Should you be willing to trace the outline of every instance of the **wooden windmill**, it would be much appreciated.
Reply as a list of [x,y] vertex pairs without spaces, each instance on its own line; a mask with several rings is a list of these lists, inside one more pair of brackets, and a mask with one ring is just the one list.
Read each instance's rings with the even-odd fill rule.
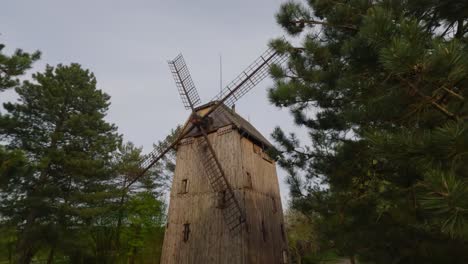
[[[185,108],[193,111],[173,142],[168,141],[148,155],[141,165],[140,177],[171,149],[176,149],[176,167],[171,190],[167,226],[164,241],[161,263],[204,263],[288,263],[286,235],[284,229],[279,187],[275,164],[264,151],[272,145],[251,124],[237,114],[232,108],[235,102],[266,77],[272,64],[282,64],[287,58],[269,48],[209,103],[200,106],[201,101],[182,56],[177,56],[169,65]],[[137,181],[136,177],[130,184]]]

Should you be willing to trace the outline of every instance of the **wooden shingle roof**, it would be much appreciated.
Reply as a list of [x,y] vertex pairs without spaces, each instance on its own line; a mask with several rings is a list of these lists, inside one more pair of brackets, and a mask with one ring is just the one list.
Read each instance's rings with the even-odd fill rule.
[[[254,143],[260,146],[265,149],[272,147],[272,144],[249,122],[243,118],[233,110],[224,105],[220,105],[210,116],[213,122],[209,128],[209,133],[213,132],[222,127],[230,125],[234,128],[238,130],[241,135],[250,139]],[[216,102],[211,102],[195,109],[201,116],[208,111]],[[195,137],[200,136],[200,132],[196,129],[193,129],[190,133],[186,135],[186,138],[191,137]]]

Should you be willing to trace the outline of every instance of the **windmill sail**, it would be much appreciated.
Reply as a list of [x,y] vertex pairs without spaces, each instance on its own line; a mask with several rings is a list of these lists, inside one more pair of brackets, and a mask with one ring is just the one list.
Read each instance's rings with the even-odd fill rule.
[[191,78],[189,71],[182,55],[183,54],[179,54],[174,60],[168,62],[170,69],[172,73],[181,98],[184,105],[186,109],[194,109],[197,105],[201,103],[200,98],[194,84]]
[[223,214],[225,222],[231,234],[236,235],[240,233],[242,225],[245,221],[244,213],[236,197],[232,188],[227,180],[222,168],[204,129],[202,128],[203,136],[199,138],[198,149],[198,155],[205,171],[205,176],[207,177],[213,191],[221,195]]
[[[222,111],[221,103],[231,108],[236,101],[248,92],[260,82],[268,76],[271,65],[276,64],[281,65],[287,58],[288,56],[277,53],[273,48],[269,48],[228,85],[212,100],[218,103],[206,113],[203,117],[210,115],[214,111]],[[224,211],[225,219],[231,231],[238,229],[245,220],[239,203],[224,174],[222,167],[219,163],[205,132],[202,138],[200,138],[199,151],[204,152],[204,159],[201,161],[213,190],[224,195],[225,204]],[[180,54],[173,60],[168,62],[170,68],[183,103],[186,109],[190,109],[195,112],[195,107],[201,103],[198,93],[192,80],[183,56]],[[195,125],[178,130],[176,138],[167,140],[157,147],[142,160],[140,164],[141,171],[133,178],[126,188],[130,187],[133,184],[172,149],[178,144],[180,140],[194,128],[198,127],[201,131],[205,131],[201,126]]]
[[182,131],[184,130],[179,127],[175,130],[174,134],[177,136],[170,138],[168,138],[159,145],[154,148],[153,151],[146,155],[144,157],[140,162],[139,166],[140,170],[136,175],[132,175],[130,183],[124,188],[127,189],[137,181],[141,177],[152,167],[161,159],[172,149],[178,144],[182,137]]
[[282,64],[287,58],[288,56],[277,53],[273,48],[269,48],[240,74],[229,84],[216,96],[211,101],[219,101],[227,106],[231,108],[235,103],[235,102],[249,91],[260,82],[268,76],[269,72],[270,66],[274,64]]

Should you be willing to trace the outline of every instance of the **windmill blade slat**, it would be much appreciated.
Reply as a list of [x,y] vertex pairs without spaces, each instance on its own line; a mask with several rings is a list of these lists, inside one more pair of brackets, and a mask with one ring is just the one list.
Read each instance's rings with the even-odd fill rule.
[[139,166],[141,170],[140,171],[139,173],[134,176],[130,182],[125,188],[126,189],[127,189],[131,186],[140,178],[153,166],[162,158],[174,147],[176,143],[174,142],[175,143],[171,144],[163,149],[164,148],[156,148],[149,154],[143,159]]
[[148,168],[159,160],[165,154],[170,150],[172,144],[168,141],[164,141],[161,145],[153,149],[153,151],[146,155],[146,156],[142,161],[140,164],[140,168],[144,169]]
[[141,160],[139,165],[140,171],[135,175],[134,175],[129,183],[124,189],[128,189],[132,185],[140,178],[153,166],[160,160],[172,149],[176,146],[183,137],[184,133],[183,134],[184,129],[178,128],[174,133],[176,136],[173,138],[166,139],[166,140],[152,150],[149,154],[145,155],[143,159]]
[[213,101],[219,101],[229,107],[232,107],[236,101],[244,95],[260,82],[268,76],[269,72],[270,66],[274,64],[281,64],[286,61],[287,57],[288,56],[279,54],[273,49],[269,48],[258,58],[250,65],[229,84],[216,96],[213,99]]
[[213,149],[206,133],[202,127],[201,129],[203,136],[199,138],[198,149],[198,153],[201,162],[205,170],[205,173],[213,190],[218,193],[224,195],[223,214],[224,220],[232,234],[235,235],[239,233],[238,227],[242,225],[245,221],[245,218],[239,202],[235,196],[234,192],[226,178],[223,170]]
[[183,57],[181,53],[173,60],[168,62],[170,69],[176,83],[179,94],[186,109],[193,109],[202,102],[201,101],[192,79],[187,66]]

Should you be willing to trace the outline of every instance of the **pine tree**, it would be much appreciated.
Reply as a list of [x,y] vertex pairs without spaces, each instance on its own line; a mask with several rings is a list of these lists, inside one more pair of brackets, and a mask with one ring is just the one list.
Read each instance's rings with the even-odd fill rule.
[[112,154],[120,142],[120,137],[116,132],[116,127],[104,120],[109,104],[109,96],[96,88],[96,80],[94,75],[77,64],[72,64],[68,66],[60,65],[56,67],[47,66],[45,72],[33,74],[34,83],[27,81],[15,90],[19,96],[19,102],[3,104],[8,113],[0,118],[0,136],[7,142],[10,149],[21,149],[27,158],[27,166],[33,169],[33,173],[16,173],[6,180],[9,192],[2,201],[2,218],[16,224],[16,228],[20,231],[18,245],[18,263],[29,263],[40,245],[48,245],[52,248],[63,246],[73,247],[78,241],[77,227],[85,226],[106,209],[105,200],[113,198],[109,192],[109,179],[112,175],[111,162]]
[[[132,261],[147,255],[152,259],[159,260],[164,232],[165,208],[165,199],[168,193],[175,166],[175,150],[171,151],[160,161],[135,182],[131,184],[135,178],[141,171],[140,164],[145,157],[142,153],[142,149],[136,147],[133,143],[129,142],[119,146],[118,151],[114,152],[114,176],[110,183],[114,186],[113,190],[115,197],[109,205],[109,213],[104,215],[93,223],[94,228],[90,231],[93,235],[94,244],[101,250],[96,250],[96,260],[101,263],[115,263],[118,259],[123,260],[128,258]],[[172,140],[177,135],[178,127],[170,133],[164,140],[154,144],[153,148],[160,148],[165,146],[164,142]]]
[[0,43],[0,92],[16,86],[19,84],[19,80],[16,77],[24,74],[26,70],[30,69],[32,66],[32,64],[40,58],[40,52],[28,53],[18,49],[10,56],[2,53],[2,51],[5,47],[5,45]]
[[311,0],[305,5],[299,2],[289,2],[282,5],[277,16],[278,23],[292,36],[299,38],[303,42],[297,47],[284,40],[273,40],[272,45],[280,52],[290,54],[287,67],[271,69],[276,82],[269,95],[271,102],[278,106],[290,109],[296,123],[305,128],[310,136],[310,143],[305,145],[293,134],[288,135],[278,128],[272,133],[278,144],[279,164],[288,171],[294,208],[317,218],[316,222],[324,237],[322,248],[336,248],[339,254],[350,258],[353,263],[357,259],[379,263],[461,263],[467,258],[468,222],[468,129],[468,107],[466,103],[468,79],[468,4],[462,1],[359,1],[335,1]]

